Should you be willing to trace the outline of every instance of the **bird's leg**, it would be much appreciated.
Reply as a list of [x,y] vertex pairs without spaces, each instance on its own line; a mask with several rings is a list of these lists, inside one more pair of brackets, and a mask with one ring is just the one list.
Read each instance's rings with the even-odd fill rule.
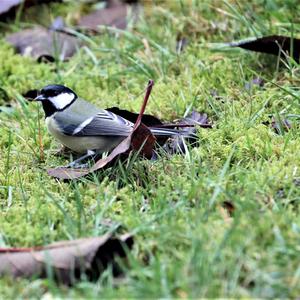
[[86,159],[96,155],[96,152],[92,150],[88,150],[86,154],[73,161],[66,166],[66,167],[71,168],[77,167],[75,168],[85,167],[88,165],[86,164],[78,164],[82,161]]
[[69,157],[70,154],[72,150],[63,145],[62,145],[60,149],[54,150],[54,152],[55,150],[54,155],[59,156]]

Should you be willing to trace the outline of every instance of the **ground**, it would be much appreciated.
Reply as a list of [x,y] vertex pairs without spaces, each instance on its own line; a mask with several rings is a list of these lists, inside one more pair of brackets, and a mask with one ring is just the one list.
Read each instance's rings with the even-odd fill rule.
[[[144,9],[139,21],[126,32],[107,30],[100,36],[90,38],[69,62],[52,64],[40,64],[31,59],[18,56],[4,40],[4,35],[35,21],[46,24],[58,14],[72,20],[78,9],[78,2],[72,1],[43,8],[38,14],[32,9],[9,25],[2,26],[2,40],[0,46],[0,59],[1,105],[11,103],[13,107],[0,113],[0,195],[1,199],[0,222],[0,247],[24,247],[42,245],[61,240],[100,235],[112,229],[107,220],[114,225],[121,224],[120,232],[134,232],[135,245],[124,268],[124,279],[115,280],[108,269],[95,284],[84,280],[72,287],[57,285],[49,280],[34,280],[2,278],[0,282],[0,294],[3,298],[52,296],[57,297],[147,298],[152,297],[175,298],[210,297],[297,297],[300,293],[300,220],[299,215],[300,181],[299,90],[299,66],[291,60],[279,64],[277,58],[241,50],[220,49],[220,43],[266,34],[299,34],[299,1],[260,0],[240,2],[236,1],[179,1],[144,2]],[[101,107],[116,106],[138,112],[141,103],[143,91],[150,77],[156,82],[146,111],[166,120],[178,119],[193,109],[208,114],[214,129],[198,129],[200,145],[184,155],[161,155],[157,161],[136,160],[87,178],[69,183],[57,181],[47,175],[47,168],[66,164],[68,160],[55,154],[60,145],[49,135],[44,125],[42,111],[37,103],[27,103],[20,95],[31,88],[40,88],[51,83],[62,83],[75,90],[77,94]],[[278,134],[267,124],[272,115],[285,117],[293,114],[291,130]],[[257,77],[264,78],[265,86],[245,88],[246,84]],[[177,37],[187,38],[187,45],[181,53],[176,52]],[[234,205],[234,212],[228,210],[230,204]],[[39,131],[42,138],[43,150],[40,142]]]

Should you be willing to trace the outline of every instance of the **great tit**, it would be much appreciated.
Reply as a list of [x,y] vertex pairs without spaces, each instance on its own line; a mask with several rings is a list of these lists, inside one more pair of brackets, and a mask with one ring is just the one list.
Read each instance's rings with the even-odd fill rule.
[[[58,141],[68,148],[78,153],[87,153],[95,151],[98,154],[110,151],[132,132],[134,124],[133,123],[107,110],[101,109],[90,103],[77,97],[76,93],[69,88],[62,85],[48,85],[42,89],[40,95],[33,99],[41,102],[45,113],[45,121],[49,131]],[[176,136],[181,132],[174,129],[156,128],[149,128],[154,136]]]

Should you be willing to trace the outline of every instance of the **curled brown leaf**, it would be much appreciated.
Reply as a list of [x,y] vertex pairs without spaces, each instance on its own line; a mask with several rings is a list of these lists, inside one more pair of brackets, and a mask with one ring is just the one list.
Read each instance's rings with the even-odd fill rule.
[[61,241],[44,247],[32,248],[0,248],[0,276],[24,277],[25,278],[39,277],[43,278],[50,277],[53,273],[53,279],[65,284],[72,284],[84,274],[91,280],[98,278],[101,273],[111,264],[116,275],[121,271],[115,263],[115,256],[126,257],[126,252],[124,247],[131,248],[133,244],[133,237],[127,234],[117,238],[109,234],[100,237],[86,238],[70,241]]
[[37,26],[31,29],[26,29],[22,31],[8,35],[6,38],[7,42],[14,46],[16,52],[24,56],[30,56],[34,58],[39,61],[45,59],[52,62],[56,59],[62,60],[66,60],[72,56],[73,56],[80,44],[76,38],[65,33],[46,29],[45,27]]

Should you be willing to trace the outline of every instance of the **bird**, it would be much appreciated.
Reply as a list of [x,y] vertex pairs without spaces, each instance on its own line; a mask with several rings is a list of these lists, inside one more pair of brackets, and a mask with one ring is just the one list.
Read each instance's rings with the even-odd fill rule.
[[[66,147],[79,154],[84,154],[76,163],[80,160],[84,159],[95,154],[101,154],[109,152],[113,149],[133,131],[134,124],[122,117],[107,110],[99,108],[93,104],[83,99],[78,97],[76,93],[71,89],[63,85],[53,84],[42,88],[39,94],[34,100],[41,102],[45,115],[45,122],[49,132],[53,137]],[[170,137],[180,135],[180,130],[161,128],[150,128],[152,135],[157,136]]]

